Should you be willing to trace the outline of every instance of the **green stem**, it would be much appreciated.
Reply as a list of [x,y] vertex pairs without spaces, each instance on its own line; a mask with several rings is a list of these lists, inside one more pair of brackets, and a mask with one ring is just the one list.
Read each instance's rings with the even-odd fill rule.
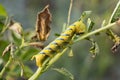
[[109,20],[109,24],[110,24],[113,18],[113,17],[115,14],[119,6],[120,6],[120,0],[119,1],[119,2],[118,2],[116,7],[115,8]]
[[54,63],[67,51],[68,47],[64,49],[61,53],[57,53],[54,57],[55,58],[53,58],[49,61],[48,65],[45,69],[44,71],[45,71]]
[[[34,80],[38,79],[41,74],[47,70],[48,70],[49,67],[61,57],[65,52],[68,48],[65,48],[62,52],[55,55],[54,58],[52,58],[48,63],[47,62],[48,66],[38,67],[38,69],[36,71],[28,80]],[[44,69],[44,67],[45,67],[45,68]]]
[[5,23],[1,32],[0,31],[0,35],[4,35],[2,34],[8,29],[8,25],[7,27],[9,20],[8,16],[5,21]]
[[[3,68],[0,73],[0,78],[2,78],[8,66],[9,66],[13,59],[14,58],[16,58],[11,55],[10,56],[8,61]],[[10,51],[10,55],[11,54],[16,54],[23,46],[24,48],[24,39],[22,39],[22,44],[21,44],[19,49],[18,49],[13,53],[13,51]],[[18,59],[17,59],[15,60],[18,60],[19,64],[23,65],[21,63]],[[12,49],[11,48],[11,50],[12,50]],[[24,66],[22,66],[22,67],[23,67]],[[12,57],[13,57],[13,58],[12,58]]]
[[73,0],[70,0],[70,5],[68,13],[68,17],[67,24],[67,28],[69,26],[71,13],[72,8]]
[[90,36],[100,32],[110,28],[111,27],[116,25],[116,22],[115,22],[113,23],[112,23],[100,28],[91,32],[87,33],[80,37],[76,40],[75,39],[74,43],[78,43],[77,42]]
[[[68,48],[65,48],[62,52],[55,55],[47,64],[48,66],[39,67],[36,71],[29,79],[30,80],[34,80],[38,79],[40,75],[44,72],[55,62],[61,57]],[[111,27],[116,25],[116,22],[112,23],[100,28],[100,29],[95,30],[82,36],[73,42],[75,43],[90,36],[105,30]]]
[[8,61],[4,67],[3,68],[1,72],[0,73],[0,78],[2,78],[4,73],[5,72],[7,68],[10,64],[12,61],[12,57],[10,57]]
[[37,70],[28,80],[34,80],[39,79],[37,78],[41,75],[42,71],[42,68],[40,66]]

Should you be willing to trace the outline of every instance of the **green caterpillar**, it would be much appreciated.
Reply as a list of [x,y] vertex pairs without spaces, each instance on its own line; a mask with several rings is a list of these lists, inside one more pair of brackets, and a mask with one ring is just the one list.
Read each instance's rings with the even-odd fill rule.
[[36,59],[36,64],[39,68],[40,67],[44,64],[42,63],[48,58],[46,57],[51,57],[52,58],[55,54],[56,53],[60,52],[62,50],[66,47],[68,47],[65,45],[69,44],[72,38],[75,34],[81,34],[85,33],[86,29],[86,27],[84,23],[80,20],[78,21],[77,21],[71,25],[57,38],[47,46],[40,52],[36,55],[35,55],[32,57]]

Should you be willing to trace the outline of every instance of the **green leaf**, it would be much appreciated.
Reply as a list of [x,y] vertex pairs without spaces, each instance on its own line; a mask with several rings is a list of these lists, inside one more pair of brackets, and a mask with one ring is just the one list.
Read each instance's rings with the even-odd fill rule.
[[62,28],[62,32],[64,32],[67,28],[68,27],[66,23],[64,23]]
[[24,66],[23,72],[24,71],[23,75],[26,77],[28,77],[32,76],[33,72],[28,66]]
[[53,34],[57,37],[59,37],[61,35],[58,33]]
[[73,57],[74,54],[72,49],[70,48],[68,56],[71,57]]
[[1,20],[0,23],[0,33],[2,31],[4,24]]
[[88,17],[91,13],[91,11],[84,11],[81,16],[80,19],[80,20],[84,21],[86,17]]
[[94,40],[92,43],[92,48],[91,46],[90,51],[92,54],[93,59],[95,57],[98,52],[99,54],[99,49],[98,45]]
[[[118,48],[120,45],[120,37],[113,32],[111,31],[113,30],[108,29],[106,32],[106,33],[110,39],[114,42],[114,46],[112,47],[112,51],[115,52],[116,52]],[[119,19],[120,19],[120,0],[119,0],[111,16],[109,20],[109,24],[115,22]]]
[[102,27],[104,27],[106,23],[106,21],[104,19],[102,23],[101,26]]
[[87,38],[87,40],[89,40],[92,44],[91,48],[90,49],[90,54],[91,52],[93,59],[95,57],[98,52],[99,54],[99,47],[96,41],[95,41],[91,38]]
[[0,19],[1,21],[1,16],[6,17],[7,17],[7,13],[4,7],[0,4]]
[[90,18],[88,18],[87,23],[87,32],[90,32],[93,28],[94,24],[93,20],[92,22]]
[[67,70],[64,68],[59,68],[61,69],[55,68],[52,69],[64,75],[70,79],[70,80],[74,80],[74,76]]
[[7,13],[4,7],[0,4],[0,32],[2,32],[5,20],[6,20],[7,14]]
[[33,47],[28,47],[30,48],[22,48],[22,53],[24,53],[20,55],[20,56],[22,60],[23,61],[27,61],[31,59],[33,55],[39,52],[40,50],[37,49]]
[[120,0],[119,0],[113,12],[109,21],[109,23],[112,23],[116,21],[120,18]]
[[17,46],[21,45],[22,41],[22,37],[14,32],[12,32],[12,38],[14,42]]

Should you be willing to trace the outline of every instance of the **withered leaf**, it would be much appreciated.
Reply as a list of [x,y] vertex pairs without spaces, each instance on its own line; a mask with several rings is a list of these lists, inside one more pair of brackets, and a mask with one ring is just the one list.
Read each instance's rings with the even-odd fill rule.
[[16,33],[20,35],[22,34],[22,25],[20,23],[16,22],[11,19],[9,25],[8,24],[9,29]]
[[[113,53],[115,53],[120,45],[120,38],[117,34],[113,33],[110,29],[108,30],[107,30],[106,34],[107,34],[109,38],[110,36],[110,38],[114,43],[113,47],[111,49]],[[119,26],[119,22],[115,22],[118,24]]]
[[40,49],[43,49],[44,47],[43,43],[39,42],[33,42],[29,43],[30,46],[34,46]]
[[113,38],[114,46],[112,48],[112,52],[115,53],[120,45],[120,37],[116,35],[114,35],[114,40]]
[[117,22],[116,20],[117,25],[120,26],[120,17]]
[[13,45],[12,43],[8,45],[4,50],[2,54],[3,57],[9,50],[10,52],[10,50]]
[[120,45],[120,43],[115,43],[113,47],[111,48],[113,53],[115,53]]
[[[37,14],[36,28],[36,34],[37,32],[36,36],[38,40],[42,41],[46,41],[50,33],[50,28],[51,18],[51,14],[49,10],[49,5],[47,5],[44,9]],[[34,38],[35,38],[35,37],[34,36]]]

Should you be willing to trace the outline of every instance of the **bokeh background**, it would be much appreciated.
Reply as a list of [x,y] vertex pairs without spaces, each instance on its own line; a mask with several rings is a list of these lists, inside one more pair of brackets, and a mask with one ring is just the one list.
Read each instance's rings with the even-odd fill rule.
[[[53,66],[59,68],[63,67],[70,71],[74,76],[76,80],[120,80],[120,62],[119,64],[120,58],[119,60],[120,55],[120,51],[119,48],[116,53],[112,53],[111,48],[113,44],[113,42],[107,37],[105,33],[102,33],[98,36],[93,36],[97,42],[99,46],[100,51],[95,58],[91,58],[89,50],[91,45],[90,41],[84,40],[83,40],[77,43],[72,46],[74,54],[74,56],[73,57],[69,57],[67,53],[62,56]],[[70,1],[71,0],[0,0],[0,4],[2,4],[5,8],[9,16],[13,16],[13,17],[16,21],[21,23],[23,26],[24,31],[35,31],[36,14],[40,11],[48,4],[50,5],[50,11],[52,15],[52,20],[51,29],[52,27],[51,33],[49,38],[46,42],[46,45],[56,38],[57,37],[53,35],[56,33],[60,33],[62,29],[63,25],[63,24],[67,22],[68,12]],[[119,0],[74,0],[71,14],[71,18],[70,23],[72,23],[79,18],[82,12],[87,10],[91,10],[92,12],[91,16],[90,17],[95,23],[94,29],[99,28],[103,21],[104,20],[106,20],[106,24],[107,23],[118,1]],[[39,50],[35,50],[31,48],[27,48],[27,50],[20,54],[28,53],[24,56],[23,60],[24,64],[28,66],[34,73],[37,68],[35,65],[35,62],[30,60],[33,54],[35,54],[40,51]],[[70,79],[66,77],[51,69],[46,72],[40,77],[40,80],[68,80]],[[9,44],[9,39],[4,38],[4,39],[0,37],[0,54],[1,56],[2,52],[7,44]],[[17,76],[20,76],[16,69],[17,77],[11,78],[9,79],[14,80],[24,80],[24,79]],[[119,35],[120,33],[120,29],[119,27],[115,27],[114,29],[113,27],[113,31]],[[0,56],[1,65],[6,64],[4,63],[8,60]]]

